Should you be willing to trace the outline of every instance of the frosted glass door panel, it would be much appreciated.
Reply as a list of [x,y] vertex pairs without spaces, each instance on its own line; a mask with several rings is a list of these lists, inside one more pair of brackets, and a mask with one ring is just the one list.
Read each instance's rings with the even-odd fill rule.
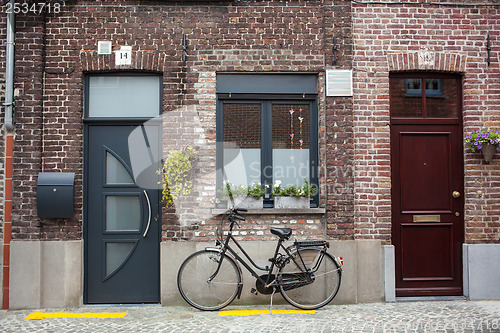
[[141,213],[140,200],[138,196],[126,195],[110,195],[106,197],[106,231],[139,231],[141,224]]
[[89,102],[88,117],[111,117],[130,118],[155,117],[159,115],[160,111],[160,76],[121,76],[108,75],[104,76],[91,76],[89,79]]
[[129,242],[119,242],[115,243],[106,243],[106,276],[108,276],[115,271],[118,267],[122,265],[127,258],[134,247],[135,243]]
[[135,184],[129,173],[120,161],[110,153],[108,151],[106,154],[106,184]]

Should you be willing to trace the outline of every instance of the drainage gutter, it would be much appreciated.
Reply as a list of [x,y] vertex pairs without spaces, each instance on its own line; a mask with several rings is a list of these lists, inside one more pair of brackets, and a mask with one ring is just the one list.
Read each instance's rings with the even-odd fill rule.
[[14,104],[14,56],[15,32],[15,16],[13,8],[15,4],[15,0],[11,0],[12,5],[10,10],[7,14],[7,25],[6,48],[6,58],[5,87],[5,127],[7,131],[12,131],[14,128],[13,112]]

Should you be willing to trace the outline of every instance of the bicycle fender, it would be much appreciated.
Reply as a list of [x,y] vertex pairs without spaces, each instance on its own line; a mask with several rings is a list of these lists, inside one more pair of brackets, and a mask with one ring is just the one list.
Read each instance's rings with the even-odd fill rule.
[[[240,289],[238,293],[238,299],[239,299],[241,294],[241,290],[243,286],[243,273],[241,267],[239,263],[232,255],[227,252],[224,255],[228,257],[233,260],[233,261],[236,265],[241,277],[241,282],[239,286]],[[217,252],[222,253],[222,249],[217,247],[207,247],[206,246],[205,251],[213,251]]]

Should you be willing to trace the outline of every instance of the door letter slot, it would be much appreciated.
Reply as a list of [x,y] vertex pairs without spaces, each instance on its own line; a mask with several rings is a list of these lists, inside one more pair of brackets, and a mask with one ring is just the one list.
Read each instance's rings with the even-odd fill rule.
[[417,222],[415,223],[422,222],[441,222],[440,215],[413,215],[413,222]]

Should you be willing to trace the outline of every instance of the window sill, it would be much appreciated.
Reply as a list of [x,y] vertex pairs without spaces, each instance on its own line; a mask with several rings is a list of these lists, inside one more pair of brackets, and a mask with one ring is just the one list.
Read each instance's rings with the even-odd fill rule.
[[[282,209],[269,208],[265,209],[250,209],[246,212],[244,212],[244,215],[296,215],[325,214],[327,209],[323,208],[316,208],[294,209]],[[227,212],[227,209],[212,209],[212,215],[221,215]]]

